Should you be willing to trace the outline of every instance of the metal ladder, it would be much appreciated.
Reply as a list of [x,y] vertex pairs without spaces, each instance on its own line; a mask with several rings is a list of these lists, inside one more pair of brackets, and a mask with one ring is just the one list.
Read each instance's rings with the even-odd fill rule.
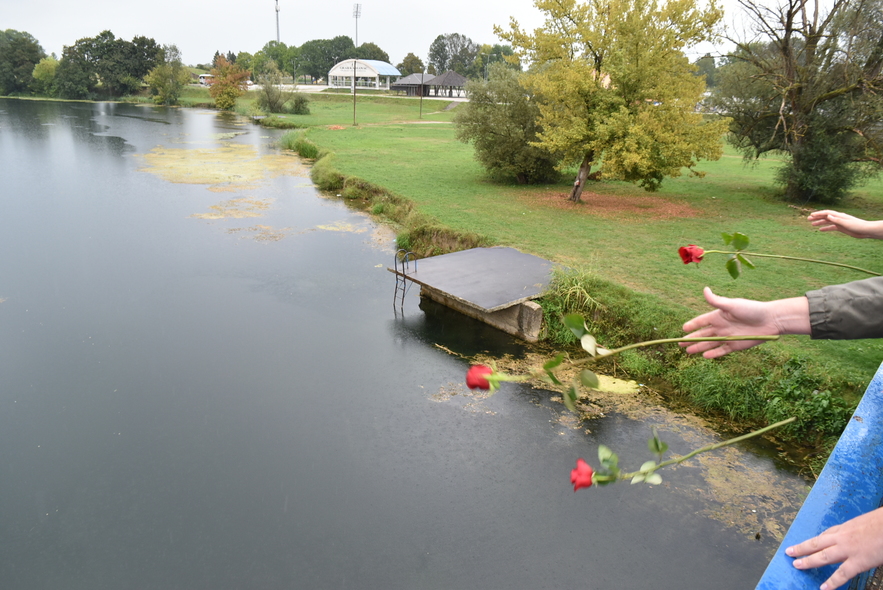
[[394,265],[396,280],[393,307],[397,316],[400,311],[403,314],[404,299],[412,284],[405,276],[410,272],[410,265],[412,261],[414,266],[413,272],[417,272],[417,259],[414,253],[400,248],[396,253],[394,259]]

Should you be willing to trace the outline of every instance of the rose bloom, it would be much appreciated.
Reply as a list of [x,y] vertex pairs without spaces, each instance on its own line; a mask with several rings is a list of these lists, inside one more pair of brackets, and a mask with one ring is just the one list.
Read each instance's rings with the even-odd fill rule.
[[702,259],[705,251],[700,247],[692,244],[685,247],[679,247],[679,254],[684,263],[687,264],[694,262],[699,263]]
[[571,471],[571,482],[574,486],[574,492],[581,488],[585,487],[587,488],[592,485],[593,471],[592,467],[581,458],[577,460],[576,468]]
[[466,384],[471,389],[475,389],[490,390],[490,385],[486,377],[486,376],[492,374],[493,370],[489,367],[482,365],[472,365],[468,371],[466,377]]

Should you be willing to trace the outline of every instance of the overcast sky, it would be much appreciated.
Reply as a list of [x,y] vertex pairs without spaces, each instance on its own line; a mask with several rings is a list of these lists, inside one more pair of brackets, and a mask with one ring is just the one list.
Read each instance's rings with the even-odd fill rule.
[[[0,30],[12,29],[29,33],[36,38],[47,53],[60,57],[64,46],[74,44],[78,39],[95,36],[103,30],[111,30],[116,37],[128,40],[139,35],[154,39],[160,44],[175,44],[182,53],[184,62],[191,65],[210,62],[215,51],[256,53],[269,41],[276,39],[276,0],[151,0],[140,2],[101,0],[0,0]],[[531,30],[543,24],[541,13],[533,7],[533,0],[446,0],[440,3],[421,0],[366,0],[361,2],[361,16],[358,20],[358,43],[373,42],[388,53],[393,64],[400,63],[407,53],[412,52],[425,61],[430,43],[440,34],[461,33],[479,44],[500,42],[493,32],[494,24],[508,28],[510,17],[516,18],[523,27]],[[356,20],[353,16],[354,1],[346,0],[280,0],[279,27],[281,42],[298,46],[311,39],[329,39],[339,35],[356,36]]]

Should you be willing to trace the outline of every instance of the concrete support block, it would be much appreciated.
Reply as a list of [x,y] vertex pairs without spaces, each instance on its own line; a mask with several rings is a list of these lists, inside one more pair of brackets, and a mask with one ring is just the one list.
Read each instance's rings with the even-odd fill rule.
[[467,304],[461,300],[450,297],[436,290],[423,286],[419,295],[430,299],[466,315],[486,323],[498,329],[528,342],[534,342],[538,340],[542,325],[543,314],[540,305],[532,301],[525,301],[497,311],[488,312]]

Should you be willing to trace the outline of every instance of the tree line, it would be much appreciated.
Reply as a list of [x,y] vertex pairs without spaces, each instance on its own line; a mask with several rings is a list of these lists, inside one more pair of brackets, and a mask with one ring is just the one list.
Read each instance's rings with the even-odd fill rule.
[[455,118],[459,139],[475,144],[476,157],[492,175],[527,182],[544,182],[565,168],[578,167],[570,198],[578,202],[588,179],[630,180],[654,191],[665,178],[693,172],[699,160],[720,158],[722,136],[751,160],[773,153],[783,159],[776,176],[784,198],[795,203],[835,203],[866,178],[877,176],[883,165],[883,0],[836,0],[826,8],[817,0],[786,0],[772,8],[756,0],[740,0],[749,22],[747,39],[728,38],[734,49],[717,60],[709,54],[690,64],[683,49],[716,38],[722,12],[714,3],[702,9],[696,1],[658,3],[628,0],[602,6],[573,0],[536,0],[535,6],[546,14],[546,27],[525,32],[516,25],[496,31],[530,67],[522,74],[493,69],[489,81],[472,81],[467,91],[471,99]]
[[[473,79],[468,89],[471,100],[456,118],[458,138],[475,144],[477,158],[492,174],[525,182],[544,182],[568,167],[578,168],[570,198],[578,201],[587,182],[596,178],[629,180],[654,191],[666,177],[695,172],[699,160],[720,158],[722,135],[749,160],[771,153],[783,157],[777,176],[786,199],[802,203],[835,203],[853,187],[878,173],[883,165],[883,0],[836,0],[824,8],[818,0],[787,0],[772,8],[756,0],[740,0],[749,23],[747,38],[728,38],[734,48],[720,59],[707,55],[690,64],[684,49],[717,38],[723,11],[714,3],[701,8],[695,0],[662,3],[626,0],[603,6],[571,0],[535,0],[535,6],[545,14],[545,27],[524,32],[516,24],[494,31],[507,45],[479,45],[460,34],[439,35],[429,46],[427,65],[410,52],[398,66],[401,73],[456,71]],[[35,93],[66,98],[114,97],[133,92],[145,81],[159,102],[174,103],[176,92],[189,76],[174,45],[159,47],[151,38],[116,39],[110,30],[66,47],[60,60],[45,54],[36,39],[25,32],[0,31],[0,95]],[[296,48],[272,41],[255,53],[216,53],[212,67],[222,67],[235,87],[248,75],[274,81],[282,74],[323,78],[335,63],[350,58],[388,60],[388,55],[372,42],[355,47],[348,36],[309,41]],[[704,104],[715,114],[705,116],[697,107]]]
[[[187,83],[180,53],[175,45],[159,46],[153,39],[139,36],[129,41],[115,37],[111,31],[104,31],[94,37],[77,40],[73,45],[64,47],[61,58],[47,55],[34,37],[27,33],[11,30],[0,31],[0,95],[20,95],[35,94],[69,99],[116,98],[138,91],[150,72],[156,68],[161,68],[151,75],[154,91],[165,96],[180,82]],[[314,81],[324,78],[334,65],[346,59],[363,59],[390,62],[389,55],[375,43],[367,42],[356,47],[349,36],[338,36],[332,39],[310,40],[299,47],[272,40],[256,52],[216,52],[210,63],[197,64],[196,68],[207,70],[217,68],[221,59],[248,72],[253,79],[277,71],[292,78],[307,77]],[[397,67],[403,75],[419,72],[434,74],[452,70],[472,79],[486,75],[488,65],[514,53],[510,47],[502,45],[479,45],[461,34],[438,35],[429,48],[429,61],[425,63],[413,53],[408,53]]]

